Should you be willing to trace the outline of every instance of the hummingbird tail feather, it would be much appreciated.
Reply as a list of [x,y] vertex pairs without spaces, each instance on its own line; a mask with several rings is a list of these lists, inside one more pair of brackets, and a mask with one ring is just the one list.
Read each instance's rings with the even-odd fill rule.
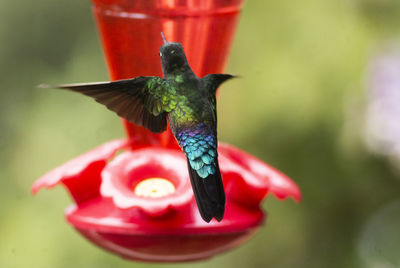
[[206,222],[210,222],[213,217],[218,221],[222,220],[224,216],[225,202],[225,195],[220,172],[218,164],[215,174],[210,174],[205,178],[200,177],[197,171],[193,169],[188,161],[189,174],[197,205],[199,209],[200,213],[202,217]]
[[201,123],[180,129],[177,132],[176,137],[187,158],[189,174],[193,190],[198,208],[203,219],[207,222],[214,218],[221,222],[224,215],[225,199],[225,195],[221,176],[218,161],[217,143],[216,130],[214,126],[210,126],[204,123]]

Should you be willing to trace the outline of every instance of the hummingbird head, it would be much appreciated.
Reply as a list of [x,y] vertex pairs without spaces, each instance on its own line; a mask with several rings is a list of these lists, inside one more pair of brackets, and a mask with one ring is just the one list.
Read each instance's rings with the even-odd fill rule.
[[180,43],[172,42],[165,42],[163,46],[160,47],[159,54],[161,59],[162,67],[164,75],[168,74],[177,73],[183,72],[190,68],[185,55],[183,47]]

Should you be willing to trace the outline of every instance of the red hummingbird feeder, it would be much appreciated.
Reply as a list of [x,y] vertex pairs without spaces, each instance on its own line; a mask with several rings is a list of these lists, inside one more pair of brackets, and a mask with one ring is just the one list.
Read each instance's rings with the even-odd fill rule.
[[[189,261],[208,258],[237,246],[252,236],[266,218],[259,205],[269,192],[281,200],[292,196],[297,202],[302,198],[299,189],[288,177],[254,157],[228,144],[218,143],[219,164],[226,194],[226,213],[221,223],[213,219],[210,223],[204,222],[198,211],[191,187],[186,160],[169,129],[161,134],[154,134],[143,128],[124,121],[128,137],[103,144],[49,172],[35,182],[32,188],[33,193],[44,187],[50,188],[62,183],[76,202],[66,210],[66,220],[90,241],[109,251],[131,260],[162,262]],[[148,0],[138,1],[116,0],[93,0],[93,7],[112,79],[116,80],[141,76],[162,75],[158,51],[163,42],[159,34],[163,31],[168,41],[182,43],[192,69],[200,77],[210,73],[221,73],[225,67],[243,0]]]

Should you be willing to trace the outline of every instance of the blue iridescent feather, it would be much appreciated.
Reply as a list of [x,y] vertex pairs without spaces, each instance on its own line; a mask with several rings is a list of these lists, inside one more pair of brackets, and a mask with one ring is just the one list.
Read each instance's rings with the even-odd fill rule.
[[217,141],[216,136],[210,128],[210,127],[203,123],[201,123],[194,127],[181,129],[182,130],[178,131],[177,138],[178,142],[189,160],[191,168],[195,170],[200,177],[204,179],[211,175],[215,174],[216,170],[217,152]]

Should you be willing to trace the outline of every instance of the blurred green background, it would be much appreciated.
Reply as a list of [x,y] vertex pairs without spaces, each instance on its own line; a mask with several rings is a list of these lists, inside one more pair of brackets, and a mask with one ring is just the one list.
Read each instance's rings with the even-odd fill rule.
[[[369,58],[387,40],[396,39],[400,31],[400,2],[396,0],[338,0],[278,1],[248,0],[242,14],[227,71],[243,77],[223,87],[219,97],[219,133],[221,139],[248,151],[288,174],[301,188],[304,200],[298,205],[292,201],[280,202],[271,197],[263,204],[269,215],[268,221],[249,242],[237,249],[204,262],[174,265],[167,267],[351,267],[392,268],[400,266],[400,176],[386,158],[368,152],[362,138],[366,74]],[[22,1],[1,1],[0,14],[0,268],[39,267],[162,267],[166,265],[128,262],[97,248],[78,235],[64,220],[63,211],[72,201],[61,187],[48,191],[42,191],[34,198],[30,193],[30,187],[34,180],[52,168],[101,143],[124,135],[120,121],[115,115],[89,99],[75,94],[34,88],[39,83],[51,83],[107,80],[108,76],[90,7],[89,1],[60,1],[38,0],[33,3]]]

